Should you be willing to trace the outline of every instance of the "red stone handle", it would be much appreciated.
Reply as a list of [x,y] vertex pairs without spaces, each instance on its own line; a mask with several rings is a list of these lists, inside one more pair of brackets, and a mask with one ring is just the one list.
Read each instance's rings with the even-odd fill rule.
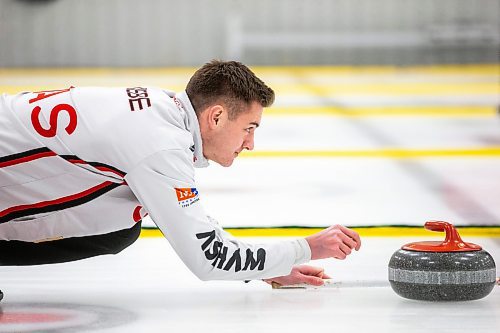
[[406,244],[401,248],[405,250],[429,252],[454,252],[475,251],[482,250],[481,246],[471,243],[467,243],[462,240],[458,232],[452,224],[444,221],[429,221],[425,223],[425,228],[432,231],[442,232],[446,232],[445,240],[441,242],[437,241],[425,241]]
[[454,226],[450,223],[442,221],[429,221],[425,223],[425,228],[432,231],[443,232],[443,230],[446,234],[445,239],[439,246],[444,250],[449,251],[453,251],[476,250],[481,249],[481,247],[474,244],[466,243],[462,240],[458,232]]
[[425,223],[425,228],[429,230],[439,232],[443,232],[443,230],[446,234],[445,242],[463,242],[458,232],[452,224],[447,222],[441,221],[429,221]]

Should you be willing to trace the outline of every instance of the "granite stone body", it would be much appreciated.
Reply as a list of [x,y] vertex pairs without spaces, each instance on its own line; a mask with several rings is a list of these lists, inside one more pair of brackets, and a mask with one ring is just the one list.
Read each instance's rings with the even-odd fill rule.
[[494,287],[496,279],[496,267],[492,256],[485,250],[460,252],[434,252],[412,251],[401,249],[393,254],[389,263],[389,280],[392,288],[400,296],[411,299],[433,301],[460,301],[480,299],[488,295]]

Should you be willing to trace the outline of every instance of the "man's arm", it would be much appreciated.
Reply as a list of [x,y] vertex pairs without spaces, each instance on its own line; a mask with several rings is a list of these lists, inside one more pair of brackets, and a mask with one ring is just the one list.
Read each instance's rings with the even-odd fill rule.
[[194,180],[194,170],[189,159],[193,157],[189,151],[177,150],[165,150],[152,155],[143,160],[129,172],[125,178],[131,189],[168,240],[178,255],[193,273],[203,280],[245,280],[260,279],[289,275],[294,265],[309,261],[311,257],[308,242],[304,239],[288,240],[279,242],[262,244],[249,244],[230,236],[215,223],[211,222],[201,204]]

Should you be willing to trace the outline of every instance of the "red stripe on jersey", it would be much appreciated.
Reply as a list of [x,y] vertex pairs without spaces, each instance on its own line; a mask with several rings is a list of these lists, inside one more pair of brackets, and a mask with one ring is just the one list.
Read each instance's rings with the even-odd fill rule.
[[44,207],[61,204],[80,199],[90,195],[111,185],[116,185],[116,183],[107,181],[81,192],[52,200],[44,201],[32,204],[22,205],[11,207],[0,212],[0,218],[5,216],[14,212],[26,210],[31,209],[43,208]]
[[61,157],[62,157],[68,161],[69,162],[73,164],[89,164],[83,160],[76,158],[65,158],[64,155],[61,155]]
[[110,172],[115,174],[122,178],[126,175],[125,174],[104,166],[93,166],[97,169],[101,171]]
[[0,168],[24,163],[38,159],[46,157],[48,157],[56,156],[55,152],[50,151],[42,151],[36,150],[26,152],[14,155],[12,156],[20,156],[16,158],[2,158],[2,160],[0,160]]
[[60,155],[60,157],[73,164],[78,164],[89,165],[101,171],[113,173],[117,175],[121,178],[125,177],[126,173],[118,169],[108,165],[102,163],[96,162],[89,162],[79,158],[79,157],[71,155]]

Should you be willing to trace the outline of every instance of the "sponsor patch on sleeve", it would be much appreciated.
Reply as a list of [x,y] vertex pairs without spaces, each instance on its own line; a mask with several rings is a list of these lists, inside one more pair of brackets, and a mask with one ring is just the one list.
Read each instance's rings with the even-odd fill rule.
[[196,188],[175,188],[176,193],[179,205],[184,208],[188,207],[199,200],[198,192]]

